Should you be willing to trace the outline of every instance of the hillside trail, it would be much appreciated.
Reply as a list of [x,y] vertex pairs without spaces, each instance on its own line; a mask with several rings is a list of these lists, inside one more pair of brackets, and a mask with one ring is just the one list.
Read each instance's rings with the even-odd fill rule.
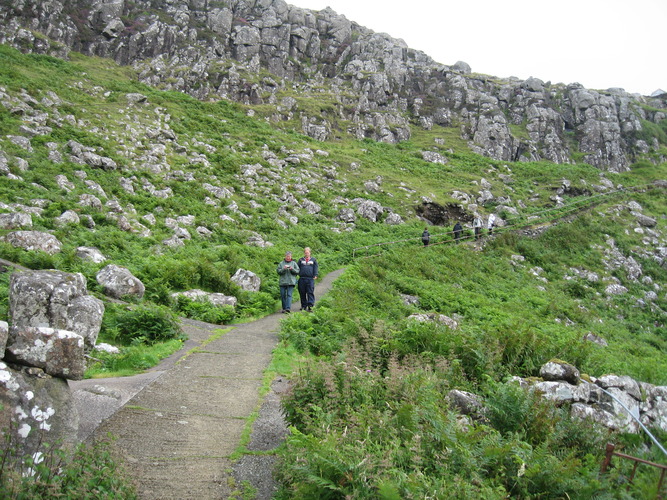
[[[88,380],[70,383],[81,415],[80,439],[92,441],[113,436],[112,447],[125,462],[127,472],[136,485],[140,499],[223,499],[240,490],[239,482],[247,481],[257,489],[257,499],[271,498],[273,486],[271,467],[274,457],[260,454],[255,461],[250,454],[235,464],[230,457],[239,447],[247,421],[258,414],[251,432],[249,450],[274,449],[283,439],[286,429],[279,407],[279,396],[275,395],[276,385],[286,387],[286,381],[276,380],[268,396],[260,397],[264,374],[271,360],[278,338],[279,322],[283,315],[275,313],[255,321],[232,326],[230,330],[220,335],[221,326],[183,319],[183,330],[190,337],[184,348],[147,373],[132,377]],[[330,290],[332,283],[345,270],[339,269],[316,281],[315,295],[318,300]]]

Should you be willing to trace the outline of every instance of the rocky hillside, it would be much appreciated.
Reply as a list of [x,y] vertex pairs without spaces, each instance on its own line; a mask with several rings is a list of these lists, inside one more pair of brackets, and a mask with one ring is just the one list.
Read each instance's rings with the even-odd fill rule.
[[409,140],[412,126],[452,128],[474,152],[502,161],[534,161],[543,159],[562,164],[582,160],[606,171],[623,172],[641,158],[660,164],[667,154],[665,128],[667,93],[650,97],[629,94],[621,89],[589,90],[578,84],[555,84],[534,78],[528,80],[504,79],[473,73],[467,63],[444,65],[388,36],[358,25],[328,8],[317,12],[291,6],[281,0],[176,1],[170,0],[106,0],[84,1],[0,0],[0,41],[25,51],[67,58],[70,51],[109,58],[138,69],[140,81],[160,88],[182,91],[203,100],[228,99],[261,106],[258,112],[277,125],[291,127],[320,140],[349,136],[393,143]]

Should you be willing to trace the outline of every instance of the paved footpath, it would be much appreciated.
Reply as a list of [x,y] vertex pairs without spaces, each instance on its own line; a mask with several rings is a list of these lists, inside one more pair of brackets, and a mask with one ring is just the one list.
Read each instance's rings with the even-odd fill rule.
[[[230,479],[233,465],[229,457],[238,447],[248,419],[259,409],[262,402],[259,393],[263,383],[263,374],[269,364],[278,339],[279,322],[283,315],[276,313],[253,322],[234,326],[230,331],[220,335],[221,326],[189,321],[182,324],[190,339],[186,347],[147,374],[123,379],[100,379],[83,381],[73,386],[79,402],[83,433],[85,438],[103,438],[110,434],[116,437],[114,445],[124,459],[129,473],[137,484],[139,497],[143,499],[227,499],[233,489]],[[318,299],[329,290],[333,281],[343,270],[329,274],[317,282],[315,293]],[[103,398],[116,401],[123,406],[112,410],[95,409],[96,402]],[[87,411],[91,414],[113,413],[100,422],[85,416]]]

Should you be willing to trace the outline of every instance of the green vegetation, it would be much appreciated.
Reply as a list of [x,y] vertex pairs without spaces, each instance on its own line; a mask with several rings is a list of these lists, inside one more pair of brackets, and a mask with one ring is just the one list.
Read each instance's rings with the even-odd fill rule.
[[0,498],[14,500],[66,498],[91,500],[96,499],[116,499],[121,498],[130,500],[137,498],[134,488],[125,478],[124,467],[118,464],[118,459],[112,453],[109,441],[100,441],[91,445],[80,445],[70,453],[61,447],[45,445],[31,457],[25,458],[16,454],[16,444],[10,440],[10,432],[3,435],[2,451],[0,455]]
[[[119,347],[119,355],[94,351],[86,377],[129,375],[150,367],[183,346],[178,315],[222,325],[276,312],[280,295],[274,268],[286,251],[311,246],[324,274],[342,267],[348,268],[327,297],[319,297],[314,314],[289,316],[282,321],[281,342],[268,373],[288,376],[294,385],[283,406],[292,432],[281,452],[281,498],[625,498],[622,464],[602,478],[597,474],[607,436],[569,419],[567,412],[506,382],[513,376],[532,377],[552,358],[565,360],[592,377],[613,373],[667,386],[667,333],[665,323],[667,271],[654,250],[666,233],[664,189],[647,185],[667,178],[667,167],[654,152],[623,174],[604,174],[587,164],[554,165],[548,162],[499,162],[471,153],[455,126],[413,131],[411,140],[398,145],[344,139],[325,144],[254,117],[268,111],[226,102],[201,102],[181,93],[160,91],[138,83],[131,70],[105,60],[74,55],[69,63],[45,56],[27,56],[0,45],[0,86],[16,102],[25,89],[37,110],[62,117],[31,140],[32,152],[10,141],[23,123],[21,114],[0,105],[0,148],[6,155],[11,176],[0,175],[1,206],[32,213],[32,229],[50,232],[63,243],[63,251],[53,255],[19,249],[0,241],[0,257],[33,269],[51,268],[84,274],[90,293],[104,300],[106,309],[99,340]],[[418,239],[425,222],[414,215],[427,199],[442,206],[460,206],[460,193],[475,201],[486,182],[495,198],[478,209],[484,215],[497,211],[507,224],[482,245],[448,245],[453,220],[431,229],[433,245],[424,249]],[[107,262],[126,267],[147,287],[144,297],[120,304],[107,301],[94,276]],[[352,207],[354,198],[373,199],[406,220],[395,226],[358,217],[353,226],[336,220],[340,208]],[[460,417],[446,402],[450,390],[472,391],[484,398],[487,412],[481,420]],[[71,139],[116,162],[117,170],[102,170],[73,162],[67,144]],[[237,307],[218,307],[172,295],[194,289],[237,297]],[[111,208],[80,205],[80,195],[92,193],[91,183],[101,186],[101,203],[117,202],[133,229],[123,230]],[[641,436],[613,436],[625,450],[652,460],[660,459]],[[182,247],[168,247],[162,242],[173,235],[173,221],[182,216],[195,217]],[[240,268],[251,270],[262,279],[260,292],[245,292],[229,278]],[[334,97],[322,92],[317,99],[298,99],[297,107],[335,114]],[[628,495],[645,497],[656,483],[649,472],[641,472]],[[97,247],[108,261],[99,265],[76,258],[77,246]],[[0,273],[0,320],[9,320],[8,272]],[[413,313],[442,314],[457,322],[457,328],[409,319]],[[653,228],[640,227],[628,205],[632,201],[657,222]],[[82,222],[62,227],[53,221],[68,209],[77,212]],[[633,257],[642,274],[632,277],[615,259]],[[89,483],[115,491],[107,482],[117,470],[109,464],[110,477],[95,473]],[[663,143],[664,123],[645,129],[646,137]],[[445,165],[429,163],[421,155],[427,149],[448,159]],[[566,178],[571,185],[560,206],[552,198]],[[39,497],[43,491],[26,484],[16,498]],[[628,288],[625,295],[607,295],[606,287],[614,282]],[[607,340],[607,348],[582,340],[588,332]],[[165,154],[153,151],[158,136],[171,133],[176,138],[160,142]],[[227,198],[217,198],[205,185],[227,187]],[[127,93],[145,94],[147,103],[128,103]],[[273,246],[248,245],[255,232]],[[515,231],[531,224],[540,236],[527,236]],[[316,214],[300,208],[305,200],[321,206]],[[49,144],[56,144],[63,159],[54,161]],[[376,181],[381,191],[368,193],[367,181]],[[417,296],[417,305],[406,305],[403,295]],[[77,497],[79,485],[72,479],[70,498]],[[296,154],[298,162],[272,165]],[[243,169],[260,164],[257,177]],[[62,102],[49,105],[49,90]],[[623,190],[599,188],[603,181]],[[63,174],[71,185],[63,186],[58,177]]]

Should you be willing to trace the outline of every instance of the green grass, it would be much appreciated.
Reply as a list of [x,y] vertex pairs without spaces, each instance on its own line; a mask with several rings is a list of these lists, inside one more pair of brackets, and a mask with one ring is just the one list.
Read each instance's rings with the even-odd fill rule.
[[[161,91],[141,84],[131,68],[73,53],[69,63],[45,56],[29,56],[0,45],[0,83],[14,99],[25,89],[42,112],[54,112],[40,101],[50,89],[62,99],[57,112],[75,117],[32,139],[33,152],[24,151],[6,138],[18,134],[23,119],[0,105],[0,148],[8,157],[10,171],[24,181],[0,177],[2,203],[45,208],[33,217],[33,229],[52,232],[63,244],[63,252],[52,256],[18,249],[0,241],[0,256],[33,269],[52,268],[84,274],[90,294],[105,299],[95,277],[102,265],[81,262],[75,255],[76,246],[96,246],[112,263],[126,267],[147,286],[144,298],[128,305],[107,304],[100,340],[119,345],[121,355],[95,354],[86,377],[131,375],[154,365],[182,347],[174,314],[206,320],[225,326],[275,312],[279,296],[275,266],[287,250],[298,252],[310,245],[324,274],[344,266],[348,269],[310,315],[293,315],[281,321],[281,341],[266,373],[263,391],[277,373],[294,382],[284,406],[293,431],[285,446],[279,497],[425,498],[441,491],[458,498],[587,498],[614,494],[614,478],[598,478],[601,437],[568,420],[563,412],[502,384],[510,376],[534,376],[549,358],[564,359],[594,377],[612,372],[656,384],[667,384],[665,328],[655,313],[667,310],[663,289],[651,306],[641,307],[636,300],[667,281],[667,274],[643,238],[665,239],[665,190],[642,188],[598,196],[601,171],[585,163],[499,162],[471,153],[456,124],[424,130],[414,126],[410,140],[398,145],[354,140],[334,129],[335,141],[322,143],[301,135],[299,122],[267,123],[268,106],[244,106],[226,101],[201,102],[180,92]],[[482,249],[465,244],[422,247],[419,238],[425,223],[414,214],[427,198],[440,205],[459,204],[455,190],[477,200],[485,178],[496,199],[478,209],[485,217],[502,203],[519,209],[519,217],[501,213],[514,225],[559,223],[534,239],[501,229]],[[405,218],[404,225],[391,226],[358,218],[352,231],[342,230],[335,215],[356,198],[372,199]],[[84,180],[97,182],[123,209],[127,218],[151,229],[148,236],[123,231],[107,211],[79,205],[79,196],[90,191]],[[450,388],[478,392],[490,400],[489,422],[462,423],[443,401]],[[667,166],[654,153],[634,163],[630,172],[604,175],[616,186],[639,187],[667,178]],[[173,299],[172,294],[195,288],[235,296],[239,304],[233,312]],[[70,138],[114,160],[120,169],[107,172],[71,162],[65,145]],[[161,242],[173,234],[166,219],[192,214],[197,219],[183,248],[167,248]],[[607,269],[610,240],[624,257],[632,256],[642,267],[643,276],[635,282],[620,269]],[[156,140],[151,133],[168,126],[177,141],[164,141],[165,153],[157,162],[162,172],[149,170],[143,159]],[[300,97],[297,109],[335,114],[338,105],[330,94],[316,93],[317,99]],[[656,220],[655,234],[637,232],[634,217],[624,206],[632,199]],[[253,271],[262,281],[260,292],[245,292],[229,280],[239,267]],[[419,311],[447,315],[460,323],[457,330],[406,319]],[[52,220],[68,209],[92,217],[95,225],[58,228]],[[273,167],[265,157],[326,150],[297,166]],[[240,175],[244,166],[260,163],[266,175],[256,193]],[[208,205],[204,183],[233,188],[233,196]],[[9,320],[8,273],[0,273],[0,320]],[[321,204],[321,213],[312,215],[286,201],[285,193]],[[613,277],[629,289],[628,295],[607,297],[604,290]],[[557,208],[552,198],[566,178],[574,193],[563,195],[565,206]],[[430,164],[421,157],[424,150],[436,151],[448,159],[447,165]],[[435,242],[447,241],[453,220],[431,230]],[[142,187],[147,183],[172,192],[169,198],[153,197]],[[245,244],[253,231],[274,245],[262,248]],[[581,340],[589,332],[607,339],[607,349]],[[64,161],[51,162],[47,143],[58,143]],[[146,94],[148,104],[128,105],[126,93]],[[596,282],[574,277],[574,268],[599,274]],[[664,124],[646,128],[647,135],[663,141]],[[57,186],[56,175],[64,175],[76,187],[70,192]],[[402,293],[420,297],[418,306],[404,305]],[[365,182],[379,181],[381,193],[366,193]],[[360,253],[370,258],[353,258],[355,249],[391,242]],[[132,180],[134,194],[122,189],[119,177]],[[227,207],[233,200],[248,217],[244,219]],[[210,237],[199,237],[194,228],[201,225],[212,231]],[[643,444],[627,440],[628,449],[639,450]],[[220,215],[234,216],[236,223],[221,222]],[[26,172],[18,168],[19,158],[29,163]],[[157,219],[153,226],[142,217],[150,214]]]

